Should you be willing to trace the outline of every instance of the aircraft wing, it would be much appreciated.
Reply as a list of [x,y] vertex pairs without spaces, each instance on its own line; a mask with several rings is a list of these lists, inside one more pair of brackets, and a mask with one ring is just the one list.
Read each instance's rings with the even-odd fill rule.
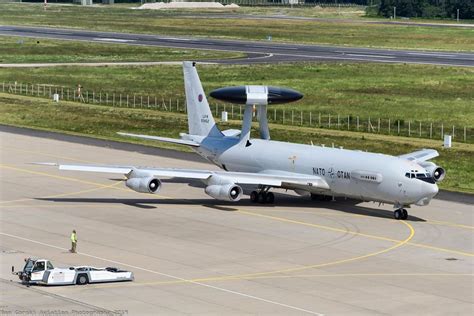
[[433,149],[421,149],[423,150],[416,151],[411,153],[398,156],[400,158],[406,159],[412,161],[420,163],[434,158],[439,156],[439,152]]
[[175,178],[195,180],[208,180],[213,177],[222,178],[236,184],[251,184],[275,187],[286,187],[297,186],[301,188],[306,186],[319,189],[326,190],[330,188],[325,180],[318,176],[314,176],[290,173],[281,174],[268,172],[266,173],[254,173],[236,172],[216,171],[196,169],[161,168],[125,166],[103,165],[78,165],[47,163],[34,163],[40,165],[56,166],[61,170],[121,174],[129,176],[133,173],[142,176],[152,176],[160,178]]

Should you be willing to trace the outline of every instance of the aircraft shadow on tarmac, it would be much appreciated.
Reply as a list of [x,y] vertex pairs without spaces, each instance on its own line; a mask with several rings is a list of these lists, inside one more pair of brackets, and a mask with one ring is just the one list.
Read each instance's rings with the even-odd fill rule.
[[[205,207],[223,211],[237,211],[239,207],[249,207],[270,209],[276,207],[303,207],[307,208],[314,207],[324,208],[349,214],[378,218],[393,218],[393,212],[382,209],[374,209],[357,205],[361,201],[350,199],[339,199],[335,201],[314,201],[307,197],[293,196],[275,192],[276,204],[265,204],[253,203],[248,199],[244,198],[237,203],[216,200],[211,198],[197,199],[186,199],[182,198],[172,199],[147,199],[139,198],[135,199],[113,198],[36,198],[36,200],[57,202],[62,203],[93,203],[116,204],[122,204],[144,209],[156,209],[158,205],[200,205]],[[409,214],[408,221],[412,221],[425,222],[426,220]],[[314,214],[318,215],[318,210],[314,210]]]

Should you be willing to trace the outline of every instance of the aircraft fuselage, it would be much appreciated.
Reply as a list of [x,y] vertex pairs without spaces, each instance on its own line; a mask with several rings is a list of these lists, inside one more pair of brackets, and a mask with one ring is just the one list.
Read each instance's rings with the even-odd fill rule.
[[[429,183],[421,180],[406,177],[406,173],[414,172],[425,173],[425,169],[416,163],[390,155],[343,149],[258,139],[250,139],[250,145],[239,143],[239,138],[233,137],[216,138],[206,137],[197,151],[201,155],[220,167],[228,171],[259,173],[285,173],[321,176],[330,186],[330,191],[315,188],[311,193],[316,193],[335,196],[342,196],[364,200],[384,202],[400,206],[413,204],[424,205],[439,191],[436,183]],[[293,186],[287,189],[298,189]]]

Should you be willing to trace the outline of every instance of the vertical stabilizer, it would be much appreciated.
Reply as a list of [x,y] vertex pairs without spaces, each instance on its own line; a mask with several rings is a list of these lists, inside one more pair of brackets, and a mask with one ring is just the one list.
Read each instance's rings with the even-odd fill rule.
[[185,61],[183,64],[183,68],[185,89],[187,108],[188,118],[189,134],[194,135],[217,137],[218,136],[224,136],[217,127],[214,120],[197,72],[194,62]]

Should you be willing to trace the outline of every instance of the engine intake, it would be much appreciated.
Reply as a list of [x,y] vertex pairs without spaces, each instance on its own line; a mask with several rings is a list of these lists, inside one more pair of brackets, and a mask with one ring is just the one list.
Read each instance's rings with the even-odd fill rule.
[[243,192],[242,188],[240,186],[233,184],[225,184],[223,185],[210,185],[205,188],[205,193],[214,198],[220,200],[236,202],[240,200],[242,196]]
[[131,189],[137,192],[142,193],[149,193],[154,194],[158,193],[162,185],[161,181],[159,179],[152,177],[139,177],[141,178],[135,177],[137,178],[131,178],[127,180],[126,181],[126,186]]
[[437,167],[433,170],[432,175],[432,176],[436,182],[440,182],[441,181],[445,178],[446,174],[446,172],[444,168],[440,167]]
[[441,181],[445,178],[446,174],[446,172],[444,168],[440,167],[434,163],[432,162],[426,162],[420,165],[425,168],[427,172],[431,175],[432,179],[436,182],[440,182]]

